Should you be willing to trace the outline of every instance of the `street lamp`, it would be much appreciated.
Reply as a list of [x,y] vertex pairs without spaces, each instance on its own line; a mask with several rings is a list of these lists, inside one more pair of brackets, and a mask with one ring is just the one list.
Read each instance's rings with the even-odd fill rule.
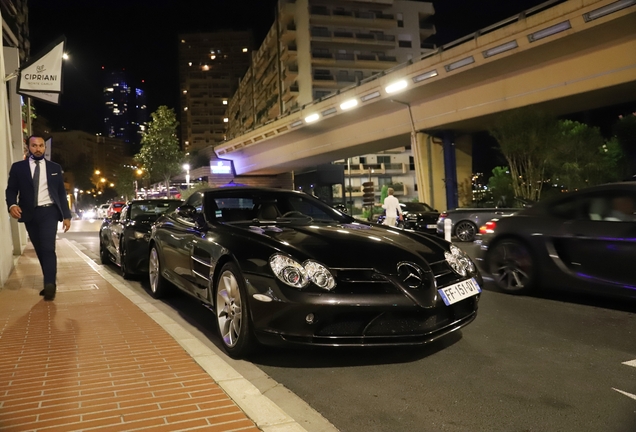
[[186,185],[187,189],[189,189],[190,183],[190,165],[186,163],[186,164],[183,165],[183,169],[186,171],[186,175],[185,177],[186,181]]

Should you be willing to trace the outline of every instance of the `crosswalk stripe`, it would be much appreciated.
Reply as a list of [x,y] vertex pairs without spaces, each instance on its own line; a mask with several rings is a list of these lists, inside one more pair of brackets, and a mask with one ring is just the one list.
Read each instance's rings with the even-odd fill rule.
[[628,362],[623,362],[622,364],[634,367],[636,367],[636,358],[635,360],[627,361]]

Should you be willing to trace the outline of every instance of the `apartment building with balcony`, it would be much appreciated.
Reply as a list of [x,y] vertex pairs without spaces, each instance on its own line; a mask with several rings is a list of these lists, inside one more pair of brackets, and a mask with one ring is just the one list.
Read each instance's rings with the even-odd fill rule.
[[239,81],[245,74],[252,61],[252,33],[248,31],[219,31],[221,32],[183,34],[179,35],[179,46],[178,50],[180,91],[180,112],[179,116],[182,148],[187,151],[198,150],[225,140],[228,121],[226,115],[228,104],[237,89]]
[[253,128],[260,126],[303,105],[336,92],[399,64],[427,53],[436,48],[427,40],[436,33],[432,20],[434,9],[432,3],[404,0],[279,0],[276,20],[259,49],[253,54],[251,66],[241,80],[236,93],[228,105],[228,139],[238,136]]

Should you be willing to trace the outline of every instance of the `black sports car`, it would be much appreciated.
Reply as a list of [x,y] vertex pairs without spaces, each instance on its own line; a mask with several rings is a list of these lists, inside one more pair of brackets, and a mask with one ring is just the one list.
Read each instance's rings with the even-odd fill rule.
[[592,187],[540,202],[511,216],[495,219],[487,223],[480,229],[484,267],[493,277],[500,289],[511,293],[527,293],[538,287],[546,287],[588,292],[606,295],[636,298],[636,272],[632,267],[636,261],[636,182],[625,182]]
[[155,222],[162,213],[174,211],[183,201],[181,200],[150,199],[146,200],[135,200],[126,204],[119,213],[114,213],[111,217],[104,220],[100,228],[100,256],[102,264],[107,264],[111,261],[120,266],[122,277],[127,278],[133,274],[146,273],[148,268],[148,241],[150,237],[151,224]]
[[149,247],[149,270],[151,294],[157,298],[164,294],[169,282],[204,302],[214,313],[224,348],[232,356],[243,356],[258,344],[297,344],[331,346],[410,345],[426,343],[467,325],[475,318],[482,280],[473,262],[458,248],[434,236],[360,222],[305,193],[275,189],[236,187],[196,191],[176,212],[162,216],[153,227]]
[[[414,230],[426,232],[430,234],[436,234],[437,223],[440,213],[425,203],[419,202],[406,202],[404,203],[399,203],[403,213],[403,221],[396,220],[396,226]],[[377,223],[383,224],[385,218],[385,214],[383,214],[378,217]]]

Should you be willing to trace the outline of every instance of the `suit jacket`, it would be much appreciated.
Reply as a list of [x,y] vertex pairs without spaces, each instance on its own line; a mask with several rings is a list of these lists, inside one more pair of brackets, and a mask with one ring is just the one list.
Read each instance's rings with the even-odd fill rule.
[[[29,159],[13,163],[10,170],[7,188],[5,192],[6,197],[7,209],[16,203],[22,209],[22,215],[18,222],[29,222],[33,217],[35,206],[34,186],[29,163]],[[53,202],[59,210],[59,221],[66,219],[71,219],[71,215],[67,200],[63,177],[62,169],[59,164],[43,159],[46,165],[47,181],[49,194]]]

